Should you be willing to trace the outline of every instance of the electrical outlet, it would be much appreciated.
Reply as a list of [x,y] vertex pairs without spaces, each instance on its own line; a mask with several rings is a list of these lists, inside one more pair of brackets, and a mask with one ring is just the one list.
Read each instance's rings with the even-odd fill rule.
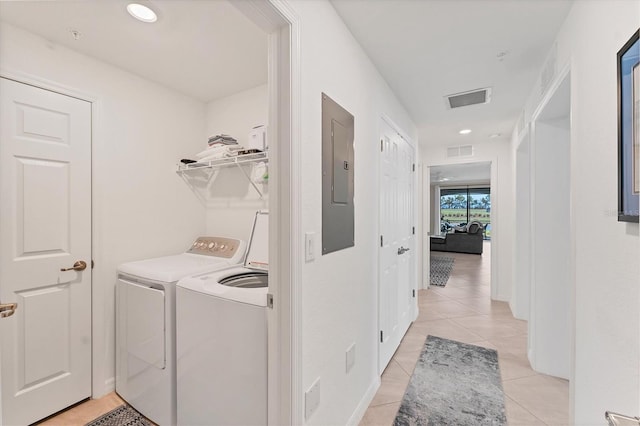
[[354,341],[347,349],[345,354],[346,362],[346,373],[350,373],[349,372],[352,368],[355,362],[355,343]]
[[306,232],[305,235],[305,262],[311,262],[315,260],[315,232]]
[[312,414],[316,411],[320,403],[320,378],[317,378],[310,388],[305,392],[305,419],[308,420]]

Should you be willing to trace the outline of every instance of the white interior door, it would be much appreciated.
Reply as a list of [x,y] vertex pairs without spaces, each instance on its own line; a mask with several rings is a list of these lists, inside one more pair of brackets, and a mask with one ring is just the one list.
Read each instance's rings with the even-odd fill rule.
[[[17,303],[15,314],[0,318],[2,418],[0,423],[6,425],[22,425],[29,424],[90,396],[91,388],[91,104],[81,100],[2,78],[0,84],[0,299],[3,304]],[[76,270],[61,271],[76,264]],[[84,270],[78,260],[88,264]]]
[[380,232],[379,265],[379,374],[384,370],[407,330],[414,316],[415,304],[415,283],[414,192],[414,152],[412,147],[390,127],[384,121],[381,136],[380,171],[380,204],[379,208]]

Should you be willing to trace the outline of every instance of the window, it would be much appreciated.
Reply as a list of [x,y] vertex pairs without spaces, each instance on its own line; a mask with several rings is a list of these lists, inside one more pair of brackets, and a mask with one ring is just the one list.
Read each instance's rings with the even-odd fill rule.
[[473,188],[442,188],[440,191],[440,204],[441,232],[448,232],[452,230],[454,226],[462,226],[472,221],[477,221],[483,224],[485,228],[485,238],[490,239],[491,232],[490,215],[491,204],[490,197],[490,188],[485,187]]

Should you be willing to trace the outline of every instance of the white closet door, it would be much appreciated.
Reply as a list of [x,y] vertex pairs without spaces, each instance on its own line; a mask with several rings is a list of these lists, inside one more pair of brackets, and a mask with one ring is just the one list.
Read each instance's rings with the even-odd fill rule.
[[[0,85],[0,300],[3,304],[17,303],[15,314],[0,318],[2,417],[0,423],[7,425],[29,424],[91,396],[91,103],[2,78]],[[82,260],[88,266],[83,270],[60,271],[73,265]]]
[[414,315],[415,304],[414,255],[414,178],[413,173],[414,155],[413,148],[391,128],[383,122],[380,146],[380,204],[379,209],[380,231],[379,270],[379,374],[384,370],[407,330]]

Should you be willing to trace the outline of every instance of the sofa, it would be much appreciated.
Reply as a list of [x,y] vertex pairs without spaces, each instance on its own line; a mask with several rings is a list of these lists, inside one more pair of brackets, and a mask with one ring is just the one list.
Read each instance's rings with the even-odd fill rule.
[[479,222],[474,221],[461,228],[456,229],[454,233],[448,233],[443,236],[430,236],[430,251],[453,252],[475,254],[482,254],[483,250],[483,236],[484,226]]

